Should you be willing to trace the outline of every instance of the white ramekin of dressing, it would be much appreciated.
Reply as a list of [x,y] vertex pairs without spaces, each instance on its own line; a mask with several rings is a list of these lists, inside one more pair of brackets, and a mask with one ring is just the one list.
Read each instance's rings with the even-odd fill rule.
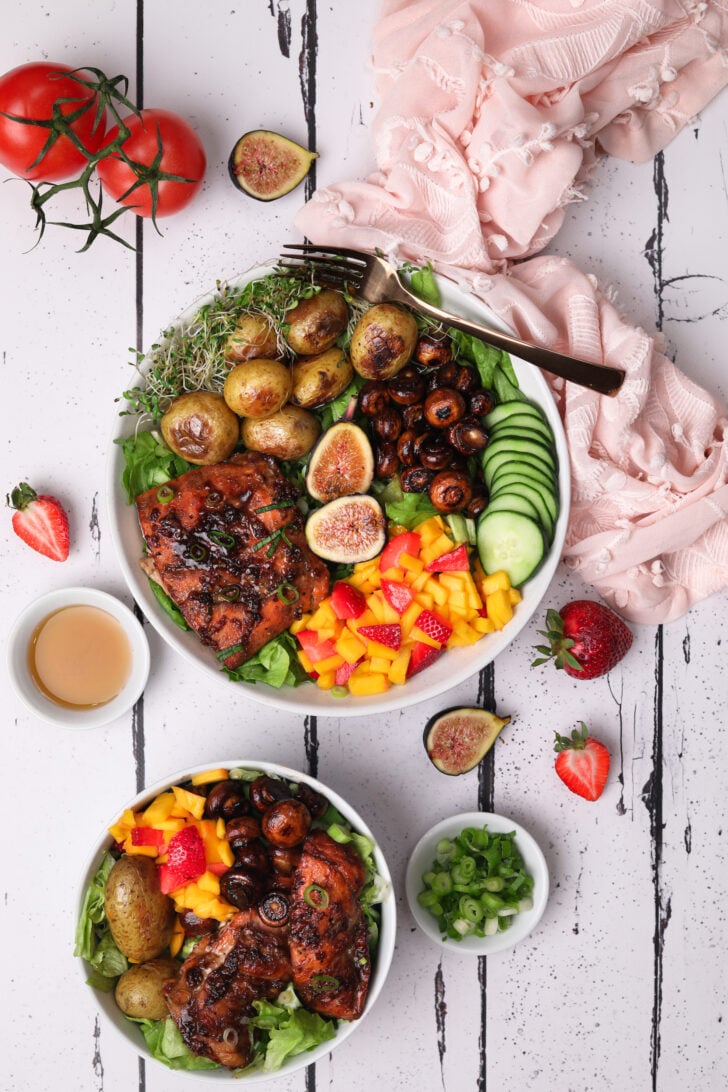
[[85,587],[71,587],[48,593],[28,605],[15,622],[8,640],[8,669],[11,681],[18,695],[31,712],[52,724],[71,729],[89,729],[109,724],[131,709],[140,696],[147,681],[150,665],[149,645],[141,624],[129,608],[108,593]]

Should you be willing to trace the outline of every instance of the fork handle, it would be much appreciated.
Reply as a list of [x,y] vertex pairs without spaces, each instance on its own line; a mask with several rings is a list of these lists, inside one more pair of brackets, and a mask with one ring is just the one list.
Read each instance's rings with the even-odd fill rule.
[[425,302],[400,285],[402,292],[401,302],[405,302],[447,326],[451,326],[480,339],[497,348],[513,354],[526,361],[577,384],[609,396],[615,396],[626,377],[623,370],[609,366],[592,363],[523,341],[516,337],[464,319]]

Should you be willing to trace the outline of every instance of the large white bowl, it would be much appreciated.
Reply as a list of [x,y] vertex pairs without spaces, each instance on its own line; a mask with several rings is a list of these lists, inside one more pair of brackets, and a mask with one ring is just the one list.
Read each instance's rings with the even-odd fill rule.
[[[100,865],[103,853],[113,845],[107,828],[115,823],[125,808],[141,810],[162,791],[189,780],[193,775],[208,770],[242,768],[280,777],[298,784],[304,783],[325,796],[349,822],[354,830],[371,838],[374,843],[374,860],[385,889],[381,910],[380,932],[364,1012],[358,1020],[341,1023],[335,1038],[290,1059],[276,1072],[255,1072],[235,1080],[228,1070],[175,1070],[180,1076],[191,1078],[198,1082],[236,1080],[236,1088],[285,1076],[311,1064],[337,1047],[360,1027],[381,991],[390,968],[394,950],[396,926],[396,903],[389,868],[373,834],[359,814],[339,795],[316,779],[287,767],[255,759],[235,759],[212,762],[179,772],[144,790],[110,816],[107,826],[97,839],[83,872],[77,898],[76,921],[79,916],[88,884]],[[103,1013],[108,1024],[134,1051],[162,1068],[168,1069],[147,1052],[145,1041],[135,1024],[125,1017],[115,1003],[113,993],[104,993],[86,987],[90,1002]],[[76,963],[85,981],[91,968],[79,958]]]
[[[385,693],[368,697],[352,696],[338,698],[312,684],[278,690],[263,684],[232,683],[220,669],[213,652],[202,644],[193,632],[180,630],[160,608],[138,563],[142,552],[142,538],[134,505],[127,505],[121,485],[123,458],[119,443],[113,443],[109,464],[108,494],[111,531],[123,572],[131,592],[149,620],[162,637],[193,666],[202,670],[216,685],[225,686],[231,696],[238,692],[261,703],[299,713],[347,717],[358,716],[398,709],[436,697],[457,685],[488,664],[512,642],[537,609],[551,581],[561,555],[568,521],[570,490],[569,459],[563,427],[549,389],[539,369],[514,357],[513,362],[522,392],[539,405],[546,416],[554,434],[559,464],[560,511],[550,552],[536,574],[521,587],[523,599],[517,606],[513,618],[503,631],[490,634],[471,647],[453,649],[403,686],[394,686]],[[506,329],[486,306],[447,280],[439,278],[443,308],[470,319]],[[233,283],[241,285],[273,271],[273,262],[249,270]],[[114,438],[125,438],[135,430],[136,418],[120,415]],[[174,324],[190,320],[202,304],[213,298],[213,292],[188,308]]]
[[[450,952],[464,956],[477,956],[488,955],[510,948],[524,939],[535,929],[545,910],[549,892],[549,872],[543,853],[531,834],[511,819],[494,813],[472,812],[454,815],[440,822],[424,834],[412,851],[406,871],[406,895],[409,906],[417,924],[431,941]],[[534,878],[533,908],[517,913],[508,929],[485,937],[467,936],[458,941],[442,936],[435,917],[417,902],[417,895],[423,890],[422,875],[429,870],[436,856],[436,847],[441,838],[453,839],[466,828],[485,826],[494,834],[515,832],[515,844],[523,859],[525,870]]]

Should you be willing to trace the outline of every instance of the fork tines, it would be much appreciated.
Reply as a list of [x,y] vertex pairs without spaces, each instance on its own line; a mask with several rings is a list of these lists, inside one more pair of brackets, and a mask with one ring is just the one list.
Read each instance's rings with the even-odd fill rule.
[[348,284],[354,287],[360,282],[366,270],[366,256],[359,252],[342,248],[319,247],[309,244],[284,244],[285,250],[292,252],[282,255],[278,266],[284,270],[299,275],[311,272],[312,267],[319,279],[341,288]]

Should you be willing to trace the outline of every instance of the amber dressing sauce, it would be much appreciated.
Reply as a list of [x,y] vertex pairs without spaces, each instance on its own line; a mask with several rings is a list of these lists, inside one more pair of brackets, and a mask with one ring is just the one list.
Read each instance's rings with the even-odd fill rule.
[[132,664],[132,655],[129,641],[121,625],[111,614],[95,606],[75,605],[60,609],[43,619],[32,634],[28,650],[29,669],[34,682],[42,692],[55,703],[66,708],[88,709],[105,704],[117,696],[128,679]]

